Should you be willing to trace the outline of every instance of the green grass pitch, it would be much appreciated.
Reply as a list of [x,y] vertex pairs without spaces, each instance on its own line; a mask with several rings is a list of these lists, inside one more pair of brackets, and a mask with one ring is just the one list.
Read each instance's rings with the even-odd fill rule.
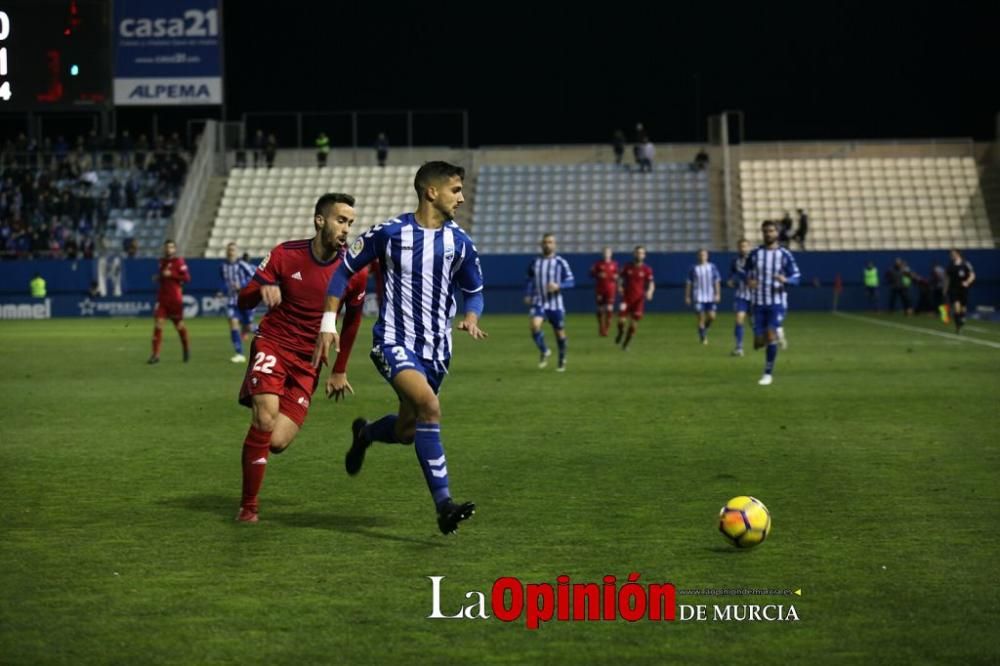
[[[368,333],[362,333],[349,373],[357,394],[341,405],[318,397],[297,442],[268,466],[258,525],[234,524],[240,489],[239,453],[250,414],[234,402],[244,367],[232,365],[224,321],[192,321],[193,360],[182,365],[176,334],[166,331],[161,365],[147,367],[151,322],[139,319],[0,323],[0,563],[0,663],[408,663],[957,663],[996,663],[1000,655],[994,632],[1000,619],[996,518],[1000,513],[1000,439],[995,431],[1000,394],[1000,348],[827,315],[793,313],[787,325],[790,348],[779,355],[774,386],[758,387],[763,352],[730,358],[732,316],[723,313],[702,348],[691,315],[648,316],[628,353],[597,336],[594,316],[571,315],[569,372],[539,371],[525,316],[486,316],[489,341],[474,342],[456,332],[456,356],[442,392],[443,432],[453,493],[479,503],[479,513],[453,537],[441,537],[412,447],[375,445],[356,479],[342,471],[351,419],[394,411],[394,397],[367,359]],[[497,620],[431,620],[431,576],[442,576],[442,611],[453,615],[471,590],[486,593],[501,575],[554,584],[561,573],[581,583],[640,572],[640,583],[674,582],[678,589],[747,587],[801,589],[801,597],[677,596],[680,604],[795,604],[799,622],[547,622],[537,631]],[[766,503],[774,519],[772,536],[756,550],[739,551],[727,545],[715,527],[719,506],[737,494],[752,494]],[[974,322],[966,337],[1000,344],[1000,326]],[[950,331],[930,319],[905,323],[932,331]]]

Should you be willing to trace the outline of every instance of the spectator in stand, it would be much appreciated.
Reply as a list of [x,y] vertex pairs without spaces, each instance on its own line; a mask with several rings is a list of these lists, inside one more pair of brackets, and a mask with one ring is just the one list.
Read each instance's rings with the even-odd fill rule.
[[622,166],[626,140],[625,133],[620,129],[616,129],[613,134],[612,141],[612,147],[615,158],[615,164],[618,166]]
[[257,129],[252,142],[253,154],[253,164],[254,168],[257,168],[259,163],[263,159],[267,142],[263,130]]
[[691,170],[697,172],[706,170],[709,164],[709,156],[703,146],[695,157],[690,166]]
[[655,155],[655,148],[648,135],[644,135],[639,146],[639,158],[638,163],[640,172],[652,172],[653,168],[653,162]]
[[276,157],[277,147],[277,141],[275,136],[273,133],[268,135],[267,142],[265,148],[265,155],[266,165],[268,169],[273,168]]
[[781,246],[785,247],[789,246],[789,242],[793,225],[792,219],[790,213],[786,210],[778,225],[779,235],[779,242]]
[[387,136],[385,132],[379,132],[375,144],[376,156],[377,162],[379,167],[385,167],[389,149],[389,144]]
[[317,167],[321,169],[326,167],[329,153],[330,151],[330,139],[324,131],[321,131],[315,140],[315,144],[317,152],[316,156],[317,160]]
[[798,242],[802,251],[806,251],[806,246],[805,242],[808,231],[809,224],[808,217],[803,208],[797,209],[798,217],[798,226],[794,234],[791,239]]

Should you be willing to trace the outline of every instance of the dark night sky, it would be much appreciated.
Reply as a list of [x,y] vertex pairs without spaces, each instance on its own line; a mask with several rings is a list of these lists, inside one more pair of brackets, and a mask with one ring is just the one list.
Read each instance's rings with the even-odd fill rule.
[[560,7],[495,3],[448,3],[394,8],[382,3],[303,2],[265,3],[229,0],[225,3],[226,85],[231,117],[245,111],[464,108],[470,110],[472,144],[605,142],[615,127],[629,128],[642,119],[657,141],[699,141],[705,124],[696,118],[727,108],[745,111],[748,140],[973,136],[992,140],[1000,104],[1000,3],[940,3],[871,9],[860,3],[796,3],[783,8],[755,2],[753,11],[692,2],[705,8],[685,8],[674,2],[659,10],[604,2],[600,13],[582,12],[580,2]]

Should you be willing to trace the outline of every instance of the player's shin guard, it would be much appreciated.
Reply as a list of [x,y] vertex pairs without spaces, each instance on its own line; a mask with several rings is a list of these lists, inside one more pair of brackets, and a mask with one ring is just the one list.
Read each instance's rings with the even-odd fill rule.
[[235,330],[230,331],[231,336],[231,340],[235,351],[238,355],[243,353],[243,347],[241,337],[239,331]]
[[399,443],[395,433],[395,428],[398,416],[394,414],[389,414],[367,425],[364,430],[364,438],[370,442],[379,442],[391,444],[395,443]]
[[152,341],[152,356],[157,357],[159,356],[162,343],[162,329],[154,328],[154,331]]
[[251,426],[245,438],[241,458],[242,462],[243,480],[241,506],[256,511],[258,507],[258,495],[263,481],[270,452],[269,447],[271,433]]
[[744,325],[740,324],[736,324],[734,330],[735,341],[735,345],[737,349],[743,349],[744,329]]
[[557,338],[559,365],[563,365],[565,362],[567,346],[567,340],[565,337],[561,338]]
[[532,334],[533,339],[540,352],[545,353],[547,349],[544,339],[544,335],[541,330],[537,331],[533,331]]
[[415,441],[415,450],[435,505],[440,506],[451,498],[448,483],[448,476],[445,455],[440,436],[440,425],[436,423],[424,423],[418,422],[416,426]]
[[770,342],[766,348],[766,355],[765,374],[772,375],[777,353],[778,355],[778,346],[777,342]]

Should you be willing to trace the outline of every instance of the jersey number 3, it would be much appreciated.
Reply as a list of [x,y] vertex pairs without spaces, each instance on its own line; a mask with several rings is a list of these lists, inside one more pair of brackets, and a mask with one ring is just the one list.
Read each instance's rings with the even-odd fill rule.
[[253,371],[268,374],[272,374],[272,369],[276,364],[277,360],[275,356],[271,355],[267,355],[262,352],[258,352],[255,357]]

